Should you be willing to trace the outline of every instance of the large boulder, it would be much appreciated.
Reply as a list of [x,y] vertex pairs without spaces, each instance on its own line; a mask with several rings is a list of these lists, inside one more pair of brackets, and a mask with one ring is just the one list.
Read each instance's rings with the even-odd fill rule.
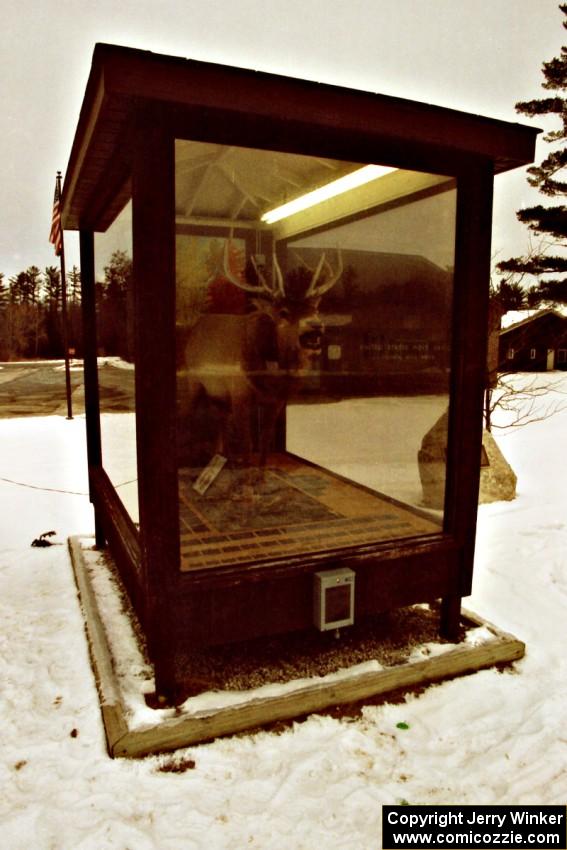
[[483,429],[483,456],[481,464],[479,503],[487,503],[504,500],[509,501],[516,499],[516,491],[517,477],[510,465],[505,458],[491,433]]
[[[423,504],[428,508],[442,509],[444,504],[448,421],[448,411],[446,411],[425,435],[418,453],[418,461],[423,493]],[[485,503],[504,500],[513,500],[516,496],[517,477],[503,455],[491,433],[483,430],[482,446],[479,503]]]

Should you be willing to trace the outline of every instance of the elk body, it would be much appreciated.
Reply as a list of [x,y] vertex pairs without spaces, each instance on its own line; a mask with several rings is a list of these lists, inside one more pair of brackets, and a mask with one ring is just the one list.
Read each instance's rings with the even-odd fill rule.
[[303,273],[305,284],[299,294],[286,292],[286,283],[274,256],[271,286],[267,281],[264,270],[252,259],[255,282],[243,281],[229,269],[227,242],[224,258],[224,274],[236,287],[254,295],[254,311],[244,314],[203,314],[193,329],[185,349],[185,358],[189,383],[188,404],[190,417],[202,396],[218,410],[218,430],[215,451],[226,456],[236,466],[251,466],[253,439],[252,414],[261,410],[258,440],[258,466],[264,467],[278,418],[290,394],[320,353],[324,328],[318,309],[321,296],[336,283],[343,271],[339,253],[338,269],[333,271],[323,254],[316,268]]

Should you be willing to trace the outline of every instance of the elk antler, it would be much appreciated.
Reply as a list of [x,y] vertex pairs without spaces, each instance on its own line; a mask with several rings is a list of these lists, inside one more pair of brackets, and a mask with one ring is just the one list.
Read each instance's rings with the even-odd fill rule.
[[225,244],[223,264],[223,272],[229,281],[242,290],[253,293],[258,295],[263,293],[272,299],[285,296],[283,276],[274,252],[273,259],[273,266],[274,270],[273,279],[273,285],[270,286],[261,268],[257,263],[256,259],[252,254],[251,261],[257,276],[260,285],[256,284],[252,284],[242,280],[234,274],[229,265],[229,239]]
[[[295,256],[301,264],[305,266],[312,274],[312,278],[306,293],[306,298],[311,297],[320,297],[334,286],[342,274],[343,270],[343,264],[341,251],[337,248],[337,268],[334,273],[330,264],[326,259],[325,252],[322,253],[316,268],[309,266],[304,259],[294,252]],[[320,285],[316,285],[324,266],[327,268],[327,276]]]

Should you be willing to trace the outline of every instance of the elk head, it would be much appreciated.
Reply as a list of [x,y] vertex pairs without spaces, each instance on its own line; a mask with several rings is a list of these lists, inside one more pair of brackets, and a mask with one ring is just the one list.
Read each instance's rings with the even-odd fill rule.
[[244,281],[231,271],[229,261],[229,241],[226,242],[224,256],[224,273],[229,281],[240,289],[253,295],[256,308],[271,320],[274,334],[272,356],[265,359],[276,361],[278,368],[291,372],[298,372],[308,368],[321,351],[324,326],[318,310],[321,297],[336,284],[343,272],[342,256],[339,249],[337,267],[334,271],[323,252],[316,266],[312,268],[300,256],[294,254],[299,266],[289,271],[284,278],[275,253],[272,259],[272,273],[269,279],[265,268],[253,254]]

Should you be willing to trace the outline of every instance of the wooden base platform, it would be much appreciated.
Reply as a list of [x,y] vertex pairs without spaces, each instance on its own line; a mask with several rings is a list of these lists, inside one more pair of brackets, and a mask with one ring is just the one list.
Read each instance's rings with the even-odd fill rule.
[[524,655],[525,645],[513,636],[504,633],[475,615],[462,612],[465,627],[484,626],[483,639],[475,644],[448,645],[446,651],[425,660],[411,661],[391,667],[365,672],[354,670],[315,679],[310,683],[290,683],[279,696],[251,697],[243,692],[241,700],[236,693],[233,704],[207,710],[155,711],[155,719],[141,726],[132,726],[116,670],[120,661],[113,652],[86,563],[86,544],[76,537],[69,540],[70,553],[83,611],[92,664],[99,695],[109,754],[113,756],[139,757],[189,746],[244,730],[361,700],[470,673],[499,664],[515,661]]
[[271,454],[268,465],[262,473],[254,468],[239,470],[224,468],[205,493],[201,494],[192,487],[201,471],[182,467],[179,474],[181,545],[181,571],[255,562],[286,556],[347,548],[363,544],[439,532],[442,528],[435,518],[415,508],[403,504],[290,454]]

